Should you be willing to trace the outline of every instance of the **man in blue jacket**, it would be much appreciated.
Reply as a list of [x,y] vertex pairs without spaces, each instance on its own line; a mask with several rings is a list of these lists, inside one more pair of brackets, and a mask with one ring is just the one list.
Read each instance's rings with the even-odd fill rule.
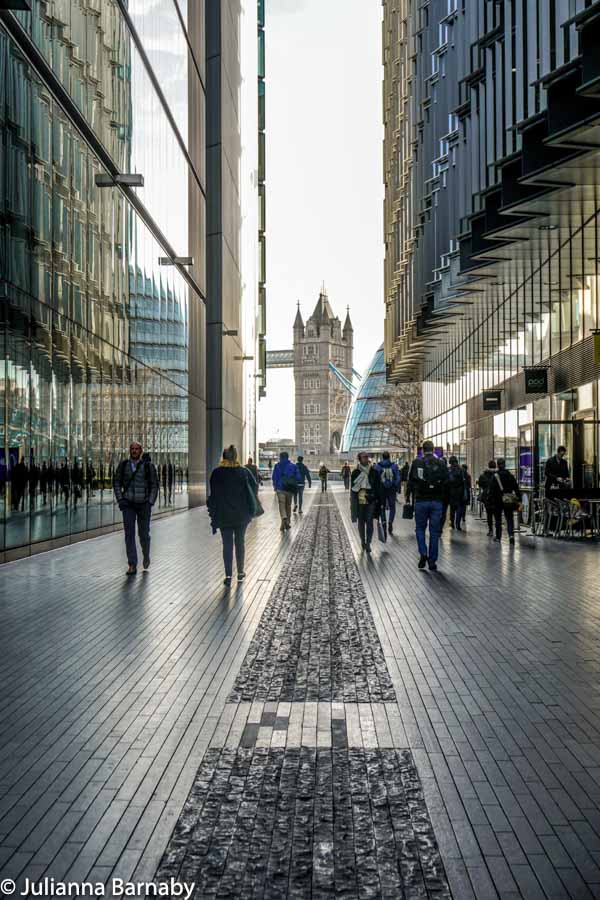
[[384,528],[388,529],[390,535],[393,534],[393,524],[396,512],[396,496],[401,484],[401,480],[400,471],[397,465],[391,461],[389,452],[385,450],[382,454],[382,459],[376,464],[376,468],[380,475],[381,479],[383,501],[381,508],[381,522]]
[[292,500],[296,496],[300,480],[300,474],[296,465],[290,461],[287,452],[281,451],[279,461],[273,469],[272,478],[274,489],[277,493],[281,523],[280,530],[285,531],[291,527]]
[[304,464],[302,455],[298,455],[296,465],[299,474],[297,495],[294,499],[294,505],[293,510],[302,513],[303,499],[303,495],[306,483],[307,481],[310,490],[312,483],[309,468]]

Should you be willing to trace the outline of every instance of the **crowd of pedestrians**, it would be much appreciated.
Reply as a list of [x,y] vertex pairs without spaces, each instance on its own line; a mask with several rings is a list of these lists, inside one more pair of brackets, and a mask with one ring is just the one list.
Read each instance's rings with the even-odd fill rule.
[[[384,450],[376,462],[364,451],[359,453],[354,469],[346,460],[339,472],[345,491],[349,492],[351,521],[357,523],[362,549],[371,555],[376,524],[379,539],[384,542],[393,535],[398,499],[403,497],[402,518],[414,519],[419,569],[437,570],[440,538],[447,522],[452,531],[466,530],[466,513],[473,500],[473,482],[467,466],[453,456],[448,459],[434,453],[434,444],[426,439],[412,463],[405,461],[401,467]],[[263,479],[251,456],[242,466],[235,445],[224,449],[220,464],[211,472],[208,507],[213,533],[221,533],[226,586],[231,586],[235,556],[238,582],[245,579],[245,535],[249,523],[264,512],[258,497]],[[150,566],[150,514],[161,487],[167,495],[170,491],[169,469],[163,465],[158,471],[139,443],[132,442],[128,459],[121,462],[115,472],[113,482],[115,497],[123,516],[129,576],[137,573],[136,525],[142,552],[144,570]],[[491,461],[478,479],[479,498],[486,513],[489,536],[499,543],[505,523],[510,543],[514,544],[514,517],[521,504],[521,494],[516,478],[506,467],[504,458]],[[273,489],[277,497],[281,532],[290,531],[293,521],[292,512],[302,515],[304,490],[312,487],[312,476],[301,454],[294,463],[283,450],[277,462],[270,470]],[[568,480],[568,467],[564,461],[564,448],[547,465],[547,480]],[[330,471],[323,462],[317,471],[322,491],[326,493]],[[68,485],[84,483],[83,475],[69,473]]]

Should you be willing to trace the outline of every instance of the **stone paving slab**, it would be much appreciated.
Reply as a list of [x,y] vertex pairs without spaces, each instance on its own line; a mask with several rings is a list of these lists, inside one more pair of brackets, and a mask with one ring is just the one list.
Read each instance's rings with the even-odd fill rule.
[[312,514],[306,515],[292,555],[288,555],[254,636],[230,696],[230,702],[259,700],[300,702],[306,701],[378,702],[395,700],[395,693],[363,586],[339,515],[333,501],[315,503]]
[[332,896],[352,898],[386,898],[390,900],[451,897],[414,763],[409,751],[350,749],[325,750],[303,747],[293,749],[244,747],[236,749],[212,749],[207,752],[156,876],[158,883],[173,879],[195,887],[195,898],[215,897],[314,900]]

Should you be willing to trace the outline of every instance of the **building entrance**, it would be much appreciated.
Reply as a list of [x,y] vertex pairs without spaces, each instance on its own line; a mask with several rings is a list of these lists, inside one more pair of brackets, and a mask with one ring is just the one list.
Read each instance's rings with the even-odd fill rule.
[[536,423],[535,428],[534,463],[535,487],[536,491],[543,486],[545,478],[545,466],[548,459],[555,454],[559,446],[566,447],[574,492],[600,488],[598,460],[600,441],[600,420],[583,418],[556,422],[542,421]]

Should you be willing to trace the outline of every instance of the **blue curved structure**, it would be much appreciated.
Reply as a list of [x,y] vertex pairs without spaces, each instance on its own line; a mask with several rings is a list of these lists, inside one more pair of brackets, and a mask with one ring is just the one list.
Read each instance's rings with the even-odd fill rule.
[[342,437],[341,452],[354,455],[361,449],[374,455],[384,450],[399,452],[404,449],[395,445],[385,421],[387,409],[386,398],[398,391],[396,386],[387,383],[384,356],[383,344],[375,354],[366,372],[348,413]]

